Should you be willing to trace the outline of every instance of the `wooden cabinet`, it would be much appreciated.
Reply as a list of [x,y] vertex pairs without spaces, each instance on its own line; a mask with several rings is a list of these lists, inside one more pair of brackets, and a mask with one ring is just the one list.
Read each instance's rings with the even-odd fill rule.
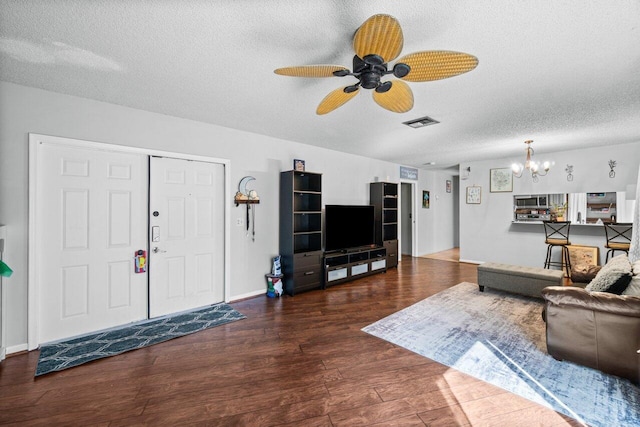
[[283,278],[284,289],[290,296],[298,292],[322,287],[322,196],[321,185],[322,175],[316,173],[296,171],[281,172],[280,183],[280,218],[279,241]]
[[386,264],[386,268],[397,267],[398,227],[398,184],[394,183],[380,182],[370,183],[370,204],[374,206],[375,218],[375,238],[376,244],[385,248],[387,260]]
[[387,268],[397,267],[398,261],[398,240],[390,240],[382,242],[386,252],[386,261]]

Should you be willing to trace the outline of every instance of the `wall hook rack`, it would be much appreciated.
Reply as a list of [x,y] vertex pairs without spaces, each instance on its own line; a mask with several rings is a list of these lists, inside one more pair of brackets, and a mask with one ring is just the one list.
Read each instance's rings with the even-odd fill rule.
[[255,241],[255,207],[252,209],[250,205],[260,203],[259,196],[255,190],[247,190],[246,185],[251,181],[256,179],[251,176],[245,176],[240,181],[238,187],[238,191],[235,195],[234,200],[236,207],[243,203],[246,207],[246,224],[247,236],[249,233],[250,224],[252,228],[252,240]]
[[251,181],[256,179],[251,176],[244,176],[240,181],[238,186],[238,190],[235,195],[234,200],[237,207],[240,204],[259,204],[259,196],[255,190],[247,190],[246,185]]

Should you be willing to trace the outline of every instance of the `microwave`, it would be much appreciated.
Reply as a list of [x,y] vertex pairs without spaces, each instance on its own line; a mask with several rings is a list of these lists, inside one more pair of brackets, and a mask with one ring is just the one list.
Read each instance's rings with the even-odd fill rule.
[[548,195],[544,195],[522,195],[514,196],[514,203],[515,207],[520,208],[548,208]]

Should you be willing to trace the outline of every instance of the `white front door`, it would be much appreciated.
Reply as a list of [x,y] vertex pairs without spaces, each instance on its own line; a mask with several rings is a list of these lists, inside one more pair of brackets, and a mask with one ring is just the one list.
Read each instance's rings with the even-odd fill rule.
[[158,157],[151,157],[150,167],[149,242],[149,304],[150,318],[224,301],[224,251],[225,173],[223,164]]
[[37,271],[39,343],[70,337],[147,318],[147,275],[134,273],[134,255],[137,250],[147,248],[147,217],[148,155],[114,152],[40,142],[36,188],[38,205],[35,216],[38,232],[36,237],[37,253]]

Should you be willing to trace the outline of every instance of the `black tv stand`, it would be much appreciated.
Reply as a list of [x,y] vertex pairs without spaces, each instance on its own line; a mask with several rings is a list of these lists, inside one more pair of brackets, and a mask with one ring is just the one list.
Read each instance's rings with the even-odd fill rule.
[[366,247],[362,248],[351,248],[329,253],[325,253],[324,260],[324,283],[325,287],[330,286],[374,274],[386,272],[386,249],[383,247]]
[[331,256],[336,255],[347,254],[358,253],[364,251],[383,248],[382,247],[382,246],[373,245],[370,245],[366,246],[351,248],[333,250],[324,252],[326,256]]

